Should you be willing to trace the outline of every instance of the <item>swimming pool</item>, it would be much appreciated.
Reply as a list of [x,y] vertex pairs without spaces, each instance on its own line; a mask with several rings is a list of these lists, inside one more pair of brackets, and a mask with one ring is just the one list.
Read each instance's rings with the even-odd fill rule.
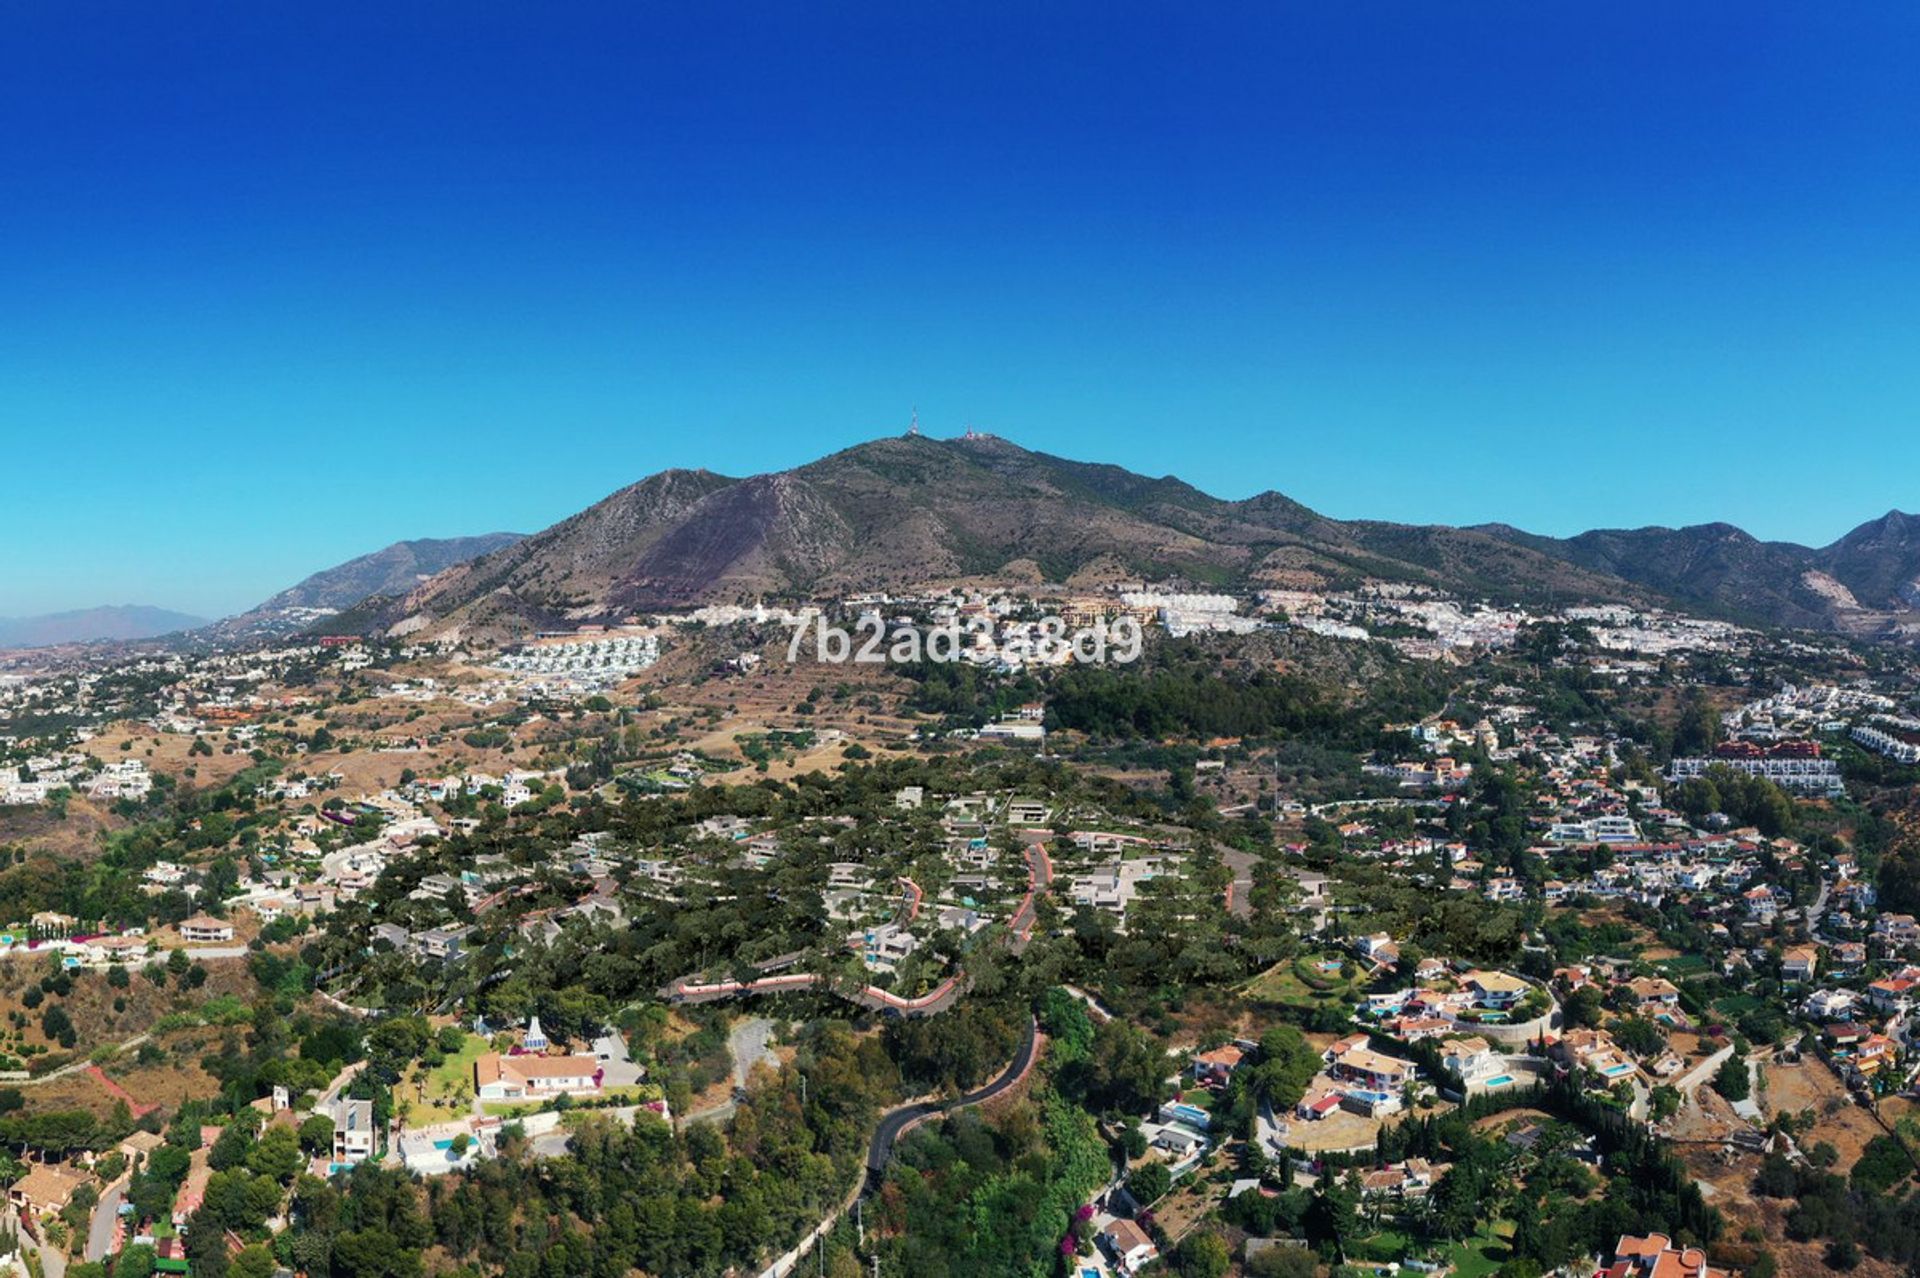
[[1634,1068],[1631,1064],[1623,1062],[1609,1067],[1600,1072],[1607,1077],[1615,1077],[1632,1072]]
[[1165,1108],[1172,1117],[1172,1121],[1184,1122],[1204,1130],[1210,1123],[1210,1115],[1207,1111],[1193,1105],[1174,1103]]
[[1510,1074],[1502,1074],[1487,1080],[1486,1086],[1489,1088],[1496,1088],[1505,1086],[1515,1082],[1514,1077]]

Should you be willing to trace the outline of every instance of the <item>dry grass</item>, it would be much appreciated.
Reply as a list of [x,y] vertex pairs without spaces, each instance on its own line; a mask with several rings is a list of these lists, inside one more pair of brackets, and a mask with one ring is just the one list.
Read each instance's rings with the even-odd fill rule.
[[[119,1044],[147,1030],[168,1013],[193,1010],[217,995],[230,994],[250,1002],[258,993],[245,959],[204,961],[209,978],[201,988],[182,990],[171,977],[159,987],[135,969],[126,990],[112,988],[104,971],[73,970],[71,993],[63,999],[47,994],[38,1008],[27,1009],[24,994],[52,970],[44,957],[12,956],[0,960],[0,1049],[18,1055],[22,1047],[46,1047],[50,1053],[63,1051],[41,1032],[41,1018],[50,1005],[63,1006],[76,1032],[75,1052],[83,1055],[100,1046]],[[17,1014],[25,1025],[13,1024]]]
[[[1825,1065],[1808,1055],[1796,1065],[1769,1064],[1763,1068],[1767,1086],[1758,1098],[1766,1114],[1797,1113],[1810,1108],[1816,1116],[1815,1126],[1800,1142],[1803,1147],[1823,1141],[1833,1145],[1840,1155],[1834,1169],[1844,1175],[1850,1170],[1868,1141],[1884,1133],[1869,1114],[1854,1104],[1843,1086]],[[1883,1110],[1890,1123],[1906,1111],[1906,1101],[1883,1102]]]

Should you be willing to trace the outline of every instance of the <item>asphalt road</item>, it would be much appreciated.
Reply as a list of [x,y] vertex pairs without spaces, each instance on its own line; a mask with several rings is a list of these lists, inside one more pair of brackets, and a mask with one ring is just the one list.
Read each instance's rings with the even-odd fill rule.
[[104,1259],[111,1247],[118,1218],[118,1208],[123,1198],[123,1185],[115,1184],[102,1194],[93,1214],[84,1259],[94,1261]]
[[875,1183],[891,1158],[897,1141],[911,1125],[928,1116],[985,1102],[1007,1090],[1022,1078],[1032,1063],[1037,1049],[1037,1022],[1031,1019],[1023,1040],[1012,1061],[1000,1075],[977,1090],[951,1101],[914,1103],[894,1109],[882,1117],[870,1143],[868,1164],[870,1185]]

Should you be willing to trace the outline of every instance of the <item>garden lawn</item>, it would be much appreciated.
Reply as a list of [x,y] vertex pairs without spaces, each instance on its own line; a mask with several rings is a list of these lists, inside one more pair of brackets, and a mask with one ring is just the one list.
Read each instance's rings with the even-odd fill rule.
[[407,1118],[412,1126],[424,1126],[453,1121],[467,1116],[471,1111],[475,1061],[489,1049],[488,1041],[468,1033],[459,1052],[448,1055],[441,1065],[428,1072],[422,1085],[416,1088],[410,1078],[396,1088],[396,1101],[409,1101],[413,1104]]
[[[1313,1007],[1328,1004],[1349,1004],[1356,1000],[1360,981],[1343,978],[1338,972],[1322,973],[1317,971],[1318,956],[1291,960],[1284,960],[1251,979],[1245,987],[1246,994],[1254,1000],[1297,1006]],[[1315,984],[1311,985],[1295,970],[1297,965],[1313,973]]]
[[1471,1237],[1453,1244],[1444,1252],[1444,1259],[1452,1264],[1456,1278],[1487,1278],[1504,1264],[1510,1253],[1509,1240],[1512,1230],[1511,1222],[1494,1222],[1490,1228],[1484,1228]]

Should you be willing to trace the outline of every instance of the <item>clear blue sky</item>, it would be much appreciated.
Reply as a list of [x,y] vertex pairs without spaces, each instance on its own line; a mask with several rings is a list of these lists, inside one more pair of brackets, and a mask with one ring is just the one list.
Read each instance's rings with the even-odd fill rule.
[[402,537],[540,528],[648,472],[680,464],[739,474],[787,466],[903,426],[913,405],[933,434],[974,424],[1035,448],[1180,476],[1227,497],[1274,487],[1333,515],[1453,522],[1502,519],[1539,531],[1728,519],[1763,535],[1822,543],[1891,507],[1920,508],[1920,8],[1910,4],[1114,4],[218,4],[43,2],[10,7],[0,97],[0,615],[121,601],[230,612],[319,568]]

